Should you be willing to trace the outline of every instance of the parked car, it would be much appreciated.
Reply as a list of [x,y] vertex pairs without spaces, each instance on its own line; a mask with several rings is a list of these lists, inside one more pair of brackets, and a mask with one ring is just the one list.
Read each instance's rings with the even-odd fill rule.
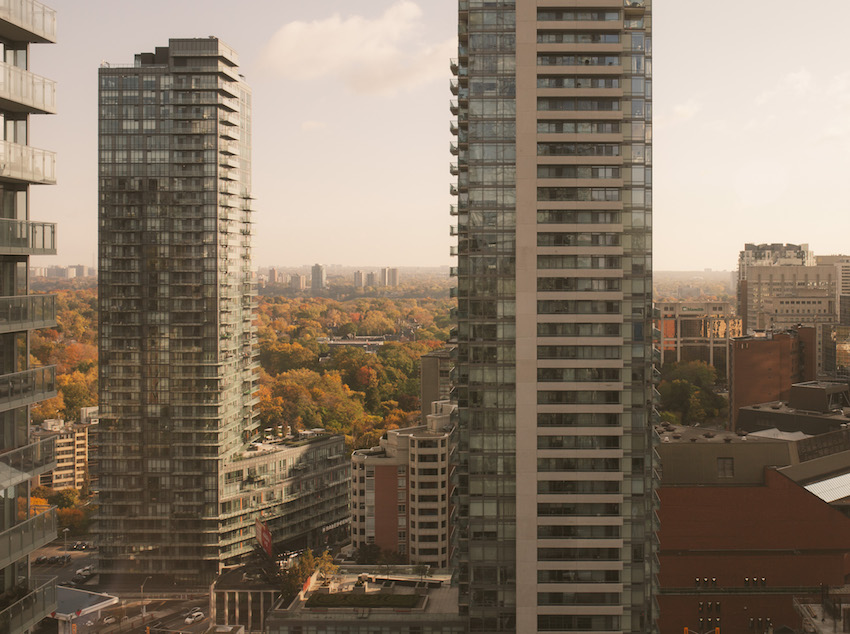
[[36,558],[35,563],[37,564],[46,564],[48,561],[48,557],[43,555]]
[[198,611],[186,617],[184,621],[185,624],[190,624],[198,622],[204,619],[204,612]]
[[71,562],[72,561],[72,557],[69,553],[64,555],[60,556],[60,563],[62,563],[66,564]]
[[76,574],[72,577],[71,582],[75,584],[79,584],[85,582],[86,579],[87,578],[79,574]]
[[118,621],[117,620],[116,616],[112,615],[108,615],[103,618],[103,624],[107,625],[116,623]]
[[79,541],[75,542],[72,548],[74,550],[82,550],[82,546],[83,542]]
[[48,560],[49,565],[50,564],[56,564],[60,563],[60,557],[56,556],[50,556]]

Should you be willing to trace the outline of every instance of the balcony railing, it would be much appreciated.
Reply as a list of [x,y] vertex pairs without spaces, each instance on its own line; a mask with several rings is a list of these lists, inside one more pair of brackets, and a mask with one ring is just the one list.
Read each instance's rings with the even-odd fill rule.
[[42,77],[21,68],[0,62],[0,101],[4,100],[12,103],[9,110],[22,110],[35,113],[55,113],[55,82]]
[[0,254],[5,255],[17,254],[26,255],[56,255],[56,227],[54,223],[33,222],[24,220],[0,219]]
[[24,371],[0,375],[0,412],[30,404],[52,397],[56,395],[56,381],[55,374],[56,366],[45,366]]
[[41,547],[54,540],[57,535],[56,508],[51,508],[45,512],[39,514],[5,531],[0,534],[0,568],[3,568],[20,559],[23,555]]
[[27,631],[52,612],[56,610],[56,577],[48,579],[31,578],[31,587],[33,589],[8,607],[0,612],[0,634],[14,633]]
[[27,295],[24,296],[0,297],[0,333],[13,332],[32,329],[51,327],[56,325],[56,295]]
[[55,153],[6,141],[0,141],[0,178],[30,183],[45,184],[55,184]]
[[[0,0],[0,18],[10,23],[39,37],[36,41],[53,42],[56,40],[56,26],[55,11],[35,0]],[[25,38],[20,34],[16,34],[17,38],[32,41]]]
[[48,437],[11,451],[0,454],[0,487],[7,488],[28,480],[55,467],[55,437]]

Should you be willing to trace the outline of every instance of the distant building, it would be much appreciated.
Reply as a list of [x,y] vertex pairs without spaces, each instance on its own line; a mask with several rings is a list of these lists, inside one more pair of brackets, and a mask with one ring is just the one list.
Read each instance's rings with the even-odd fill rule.
[[296,273],[291,275],[290,280],[290,286],[291,290],[297,291],[301,291],[306,290],[306,276]]
[[377,278],[375,272],[369,272],[366,276],[366,286],[374,288],[377,286]]
[[33,429],[31,436],[34,442],[39,442],[45,439],[54,438],[56,450],[56,467],[40,476],[39,485],[55,489],[73,488],[79,490],[85,486],[88,473],[89,439],[89,432],[90,424],[74,423],[56,419],[47,419],[39,426]]
[[425,425],[388,431],[376,448],[355,450],[352,456],[352,520],[351,527],[352,545],[357,548],[370,544],[403,555],[410,564],[427,564],[434,568],[447,568],[451,562],[452,502],[452,455],[455,441],[452,414],[454,407],[449,401],[435,402]]
[[420,356],[420,401],[423,424],[427,420],[427,416],[432,413],[432,402],[450,399],[451,379],[450,375],[453,364],[451,356],[452,352],[450,348],[442,348]]
[[772,401],[788,401],[792,384],[817,379],[816,346],[816,330],[809,327],[800,327],[777,332],[766,332],[737,338],[732,341],[729,379],[730,401],[730,418],[732,429],[735,429],[739,409],[745,406]]
[[319,264],[315,264],[312,268],[311,285],[311,290],[314,292],[319,292],[323,290],[327,287],[327,283],[325,267]]
[[362,289],[365,285],[365,273],[361,270],[357,270],[354,274],[354,286],[358,289]]
[[398,287],[400,281],[399,272],[398,268],[389,268],[388,271],[387,281],[387,285],[391,287]]
[[389,286],[389,273],[390,269],[386,267],[380,269],[379,274],[380,275],[379,280],[379,284],[384,287]]
[[709,301],[699,302],[659,302],[656,307],[660,315],[657,324],[660,334],[659,346],[662,356],[662,364],[698,361],[703,361],[717,370],[718,376],[726,378],[729,376],[729,350],[732,339],[743,335],[741,319],[735,316],[732,304],[728,302]]

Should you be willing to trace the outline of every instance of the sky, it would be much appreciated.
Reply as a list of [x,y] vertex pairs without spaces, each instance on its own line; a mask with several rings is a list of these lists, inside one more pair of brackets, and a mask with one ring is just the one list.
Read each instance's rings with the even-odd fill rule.
[[[109,0],[46,0],[57,12],[58,44],[31,46],[30,69],[57,82],[58,115],[32,117],[30,145],[57,152],[57,186],[33,186],[32,219],[58,223],[59,256],[33,259],[33,264],[94,264],[97,235],[97,69],[102,62],[132,63],[134,54],[167,45],[169,38],[217,36],[239,52],[241,70],[253,91],[253,192],[255,199],[254,266],[298,266],[314,262],[363,266],[440,266],[453,263],[449,253],[450,197],[449,58],[456,56],[456,0],[245,0],[148,0],[144,3]],[[746,242],[807,242],[816,254],[849,253],[850,199],[847,194],[850,141],[850,76],[843,49],[850,12],[847,0],[819,0],[817,11],[804,11],[789,0],[714,0],[656,0],[653,7],[654,191],[654,259],[656,270],[735,269],[738,253]]]

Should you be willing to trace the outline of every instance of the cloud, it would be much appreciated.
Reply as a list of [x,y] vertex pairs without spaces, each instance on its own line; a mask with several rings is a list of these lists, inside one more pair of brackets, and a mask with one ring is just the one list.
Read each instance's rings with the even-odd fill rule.
[[677,104],[673,106],[673,121],[675,122],[686,121],[694,118],[701,108],[701,106],[695,99],[691,99],[684,103]]
[[330,78],[338,80],[351,91],[360,94],[392,94],[446,76],[447,59],[456,54],[456,42],[454,38],[438,43],[423,43],[420,36],[422,11],[417,4],[409,0],[398,0],[380,16],[372,18],[355,15],[344,17],[336,13],[325,19],[308,22],[298,21],[287,23],[277,31],[266,46],[262,58],[263,64],[284,79],[299,81]]

